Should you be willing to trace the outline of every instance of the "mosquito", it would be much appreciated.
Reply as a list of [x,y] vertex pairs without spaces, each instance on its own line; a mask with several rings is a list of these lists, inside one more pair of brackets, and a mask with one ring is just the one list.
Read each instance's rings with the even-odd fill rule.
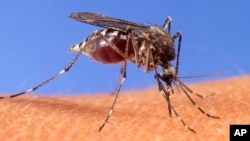
[[[168,107],[169,117],[172,117],[172,112],[176,115],[185,128],[195,133],[197,132],[187,125],[172,105],[169,98],[171,94],[174,94],[173,85],[177,87],[184,92],[184,93],[194,106],[202,113],[211,118],[219,119],[220,117],[212,115],[206,112],[191,98],[190,93],[201,98],[207,98],[199,94],[195,93],[182,82],[178,77],[180,53],[182,37],[181,32],[177,32],[171,37],[171,19],[169,16],[164,22],[162,27],[154,25],[149,25],[139,24],[132,22],[99,14],[87,12],[79,12],[77,13],[73,13],[68,17],[74,20],[88,24],[105,28],[94,32],[83,41],[78,44],[73,45],[70,49],[71,52],[77,52],[77,54],[66,67],[45,81],[32,88],[26,90],[22,92],[9,96],[8,98],[12,98],[35,91],[39,88],[65,73],[69,71],[81,55],[84,54],[93,60],[105,64],[121,64],[121,70],[120,68],[119,78],[114,91],[114,99],[105,120],[99,128],[99,132],[103,129],[111,116],[113,111],[121,88],[124,82],[127,77],[126,73],[127,69],[127,62],[132,62],[139,68],[144,67],[145,73],[154,72],[154,76],[158,85],[159,92],[161,93],[166,101]],[[174,48],[174,43],[177,38],[178,42],[177,50]],[[176,62],[175,66],[170,63],[176,58]],[[158,68],[162,69],[161,73],[158,72]],[[6,98],[8,97],[0,97],[0,99]]]

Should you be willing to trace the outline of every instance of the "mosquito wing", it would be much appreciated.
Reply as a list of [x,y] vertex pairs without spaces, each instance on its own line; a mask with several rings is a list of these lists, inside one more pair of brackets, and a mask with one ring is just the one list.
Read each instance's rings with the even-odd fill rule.
[[139,24],[131,22],[124,20],[111,17],[99,14],[87,12],[80,12],[78,13],[73,13],[69,16],[70,18],[78,21],[81,22],[93,25],[102,27],[116,30],[124,32],[126,32],[127,27],[130,27],[131,30],[148,30],[149,28],[150,27],[142,24]]

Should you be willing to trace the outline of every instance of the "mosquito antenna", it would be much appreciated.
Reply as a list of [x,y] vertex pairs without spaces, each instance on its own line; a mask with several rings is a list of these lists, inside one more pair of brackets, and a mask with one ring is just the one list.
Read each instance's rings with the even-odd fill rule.
[[70,69],[75,63],[81,55],[83,53],[79,52],[66,67],[62,70],[45,81],[32,88],[26,90],[16,94],[11,95],[7,97],[0,97],[0,99],[8,98],[12,98],[28,93],[33,92],[44,85],[48,83],[56,78],[69,71]]
[[225,72],[214,72],[212,73],[205,74],[199,75],[191,75],[178,77],[179,79],[186,78],[198,78],[205,77],[212,76],[220,74],[223,74]]
[[187,97],[190,101],[199,111],[205,115],[210,118],[220,119],[220,117],[216,116],[214,116],[204,111],[191,97],[186,90],[190,91],[186,88],[188,87],[184,85],[183,84],[180,80],[176,80],[178,81],[180,85],[179,85],[182,90]]

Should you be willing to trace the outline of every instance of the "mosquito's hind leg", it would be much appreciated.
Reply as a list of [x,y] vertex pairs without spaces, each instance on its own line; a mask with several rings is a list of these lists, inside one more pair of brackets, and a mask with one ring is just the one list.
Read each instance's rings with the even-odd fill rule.
[[43,86],[56,78],[68,72],[78,59],[81,55],[83,53],[79,52],[71,62],[62,70],[56,74],[45,81],[32,88],[26,90],[18,93],[16,94],[11,95],[6,97],[0,97],[0,99],[8,98],[12,98],[22,95],[32,92],[36,91],[39,88]]

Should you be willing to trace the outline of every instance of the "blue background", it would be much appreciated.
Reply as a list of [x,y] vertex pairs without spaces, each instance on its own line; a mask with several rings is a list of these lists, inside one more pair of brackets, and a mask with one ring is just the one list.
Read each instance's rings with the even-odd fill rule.
[[[34,86],[63,69],[71,60],[76,55],[68,51],[70,46],[80,42],[94,31],[101,28],[74,21],[68,18],[70,13],[75,12],[85,11],[98,13],[131,21],[138,23],[162,25],[167,16],[172,16],[172,34],[177,31],[181,31],[183,35],[179,76],[206,74],[221,71],[226,73],[211,77],[184,79],[186,83],[201,81],[207,81],[211,79],[218,79],[249,74],[250,70],[249,60],[250,52],[249,42],[250,30],[249,1],[235,1],[231,0],[223,1],[200,1],[196,0],[188,1],[162,1],[158,0],[142,1],[127,0],[125,1],[90,1],[86,0],[76,1],[47,0],[39,1],[30,0],[20,1],[9,0],[0,2],[0,93],[14,93],[25,90]],[[101,92],[107,93],[112,92],[117,80],[120,65],[105,65],[92,61],[87,57],[83,55],[68,73],[39,89],[35,93],[44,94],[67,94],[71,93],[78,94],[85,93],[85,94]],[[124,84],[123,90],[143,89],[157,86],[152,73],[145,74],[143,69],[138,69],[135,65],[130,63],[128,66],[127,79]]]

